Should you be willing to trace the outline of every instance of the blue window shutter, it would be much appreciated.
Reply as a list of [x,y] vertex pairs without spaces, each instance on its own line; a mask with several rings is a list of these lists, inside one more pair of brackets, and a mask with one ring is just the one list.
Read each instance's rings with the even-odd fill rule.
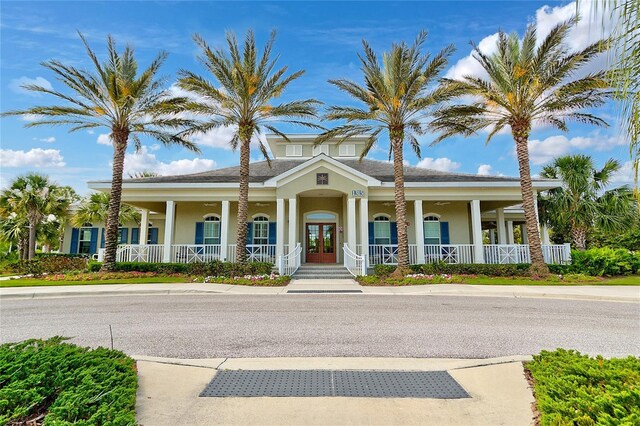
[[131,231],[131,244],[139,244],[139,228],[132,228]]
[[149,228],[148,232],[149,232],[148,238],[149,240],[149,244],[158,244],[158,228]]
[[101,239],[100,248],[105,248],[105,228],[101,228]]
[[195,227],[195,244],[203,244],[204,242],[204,222],[196,222]]
[[98,228],[91,228],[90,252],[92,254],[97,253],[98,237]]
[[368,222],[368,235],[369,245],[374,245],[375,243],[374,226],[374,222]]
[[449,226],[448,222],[440,222],[440,228],[441,244],[450,244],[449,230]]
[[268,244],[276,244],[276,236],[277,232],[276,227],[276,222],[269,222],[269,229]]
[[128,240],[128,228],[120,228],[119,231],[119,244],[127,244]]
[[252,222],[247,222],[247,244],[253,244],[253,229]]
[[79,229],[77,228],[73,228],[71,234],[71,243],[69,252],[72,253],[78,253],[79,235]]
[[391,222],[390,224],[391,244],[394,245],[398,244],[397,226],[397,222]]

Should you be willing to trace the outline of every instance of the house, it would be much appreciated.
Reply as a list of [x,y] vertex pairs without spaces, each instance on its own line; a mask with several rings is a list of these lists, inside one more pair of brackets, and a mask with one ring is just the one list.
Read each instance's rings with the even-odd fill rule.
[[[266,161],[251,163],[250,170],[247,255],[250,261],[285,262],[294,268],[301,263],[343,263],[359,274],[372,264],[397,264],[397,232],[394,201],[393,163],[368,159],[358,160],[366,142],[367,136],[352,137],[341,144],[331,140],[314,147],[315,135],[291,135],[288,143],[281,136],[269,135],[267,139],[273,158],[270,166]],[[407,166],[404,169],[410,256],[410,263],[443,261],[450,263],[512,263],[530,261],[525,232],[520,232],[525,240],[516,245],[513,228],[524,224],[519,178],[445,172]],[[141,210],[143,227],[122,228],[117,260],[177,262],[209,261],[215,259],[234,261],[236,249],[239,166],[193,174],[130,179],[124,179],[122,201]],[[68,231],[66,251],[96,253],[99,228],[89,225],[85,228]],[[548,237],[543,227],[544,253],[549,264],[569,261],[567,246],[548,244]],[[559,186],[556,180],[535,179],[533,185],[536,193]],[[110,181],[93,181],[88,183],[91,189],[109,192]],[[483,228],[496,237],[490,244],[483,244]]]

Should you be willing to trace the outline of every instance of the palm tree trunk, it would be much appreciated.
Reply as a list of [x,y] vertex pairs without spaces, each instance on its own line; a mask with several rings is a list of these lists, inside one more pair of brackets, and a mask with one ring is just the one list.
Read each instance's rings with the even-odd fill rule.
[[[245,263],[247,258],[246,246],[247,242],[247,229],[248,207],[249,176],[250,160],[250,147],[251,137],[250,136],[242,138],[240,149],[240,174],[239,189],[238,212],[238,226],[236,246],[236,261],[240,263]],[[283,218],[276,218],[280,220]]]
[[111,271],[115,269],[116,257],[118,241],[118,231],[120,207],[121,203],[123,171],[125,153],[127,145],[129,132],[128,130],[112,131],[112,137],[114,149],[111,192],[105,227],[105,249],[104,262],[100,271]]
[[541,243],[531,178],[530,171],[528,147],[528,136],[530,127],[525,125],[521,126],[512,125],[512,132],[516,145],[516,151],[519,167],[521,191],[523,203],[526,227],[528,236],[531,261],[531,275],[545,275],[549,273],[549,269],[544,260]]
[[409,264],[407,228],[406,213],[406,204],[404,188],[404,174],[403,153],[402,138],[397,137],[392,140],[394,159],[394,190],[395,206],[397,226],[398,250],[398,272],[404,274],[404,270],[408,269]]
[[586,240],[587,234],[585,229],[579,227],[571,226],[571,239],[573,244],[576,249],[581,250],[586,250]]
[[29,228],[28,251],[28,259],[31,260],[35,258],[36,244],[36,231],[38,221],[37,218],[37,212],[29,212]]

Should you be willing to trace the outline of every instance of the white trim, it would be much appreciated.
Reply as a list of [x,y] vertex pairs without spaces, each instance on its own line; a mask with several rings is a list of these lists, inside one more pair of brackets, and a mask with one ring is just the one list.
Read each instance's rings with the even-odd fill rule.
[[223,200],[221,203],[221,219],[220,242],[221,251],[220,254],[220,260],[225,261],[228,254],[228,243],[230,202],[227,200]]
[[252,215],[252,219],[255,220],[255,218],[260,217],[266,217],[268,222],[270,220],[270,216],[267,214],[262,213],[259,213]]
[[302,157],[303,149],[302,144],[288,144],[287,146],[286,144],[285,155],[287,157]]
[[425,218],[430,216],[437,217],[439,222],[442,216],[440,214],[436,213],[425,213],[427,214],[423,214],[422,217],[423,221],[425,221]]
[[221,215],[216,213],[208,213],[204,215],[203,216],[203,220],[205,220],[211,217],[214,217],[220,220],[221,220]]
[[386,213],[377,213],[372,215],[374,221],[379,217],[384,217],[388,219],[388,221],[391,221],[391,215],[390,215]]
[[339,145],[339,157],[351,157],[355,156],[355,144],[348,144],[344,143]]
[[[509,188],[520,187],[519,181],[497,182],[460,182],[451,181],[447,182],[405,182],[405,188],[424,188],[469,187],[504,187]],[[544,182],[536,181],[532,182],[533,187],[542,190],[557,188],[561,186],[561,180],[549,180]],[[382,182],[381,187],[393,187],[396,185],[392,182]]]

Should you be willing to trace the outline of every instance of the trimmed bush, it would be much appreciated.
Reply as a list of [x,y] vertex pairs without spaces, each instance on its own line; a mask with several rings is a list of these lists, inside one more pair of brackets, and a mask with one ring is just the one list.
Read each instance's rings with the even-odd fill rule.
[[56,254],[48,254],[44,256],[39,256],[32,260],[22,261],[19,265],[19,271],[26,274],[41,275],[45,273],[49,274],[56,273],[63,273],[73,271],[83,271],[87,269],[88,262],[88,258],[83,256],[71,256]]
[[622,249],[607,248],[596,248],[583,251],[572,250],[572,262],[568,269],[574,273],[580,273],[597,276],[606,276],[627,275],[640,273],[640,252],[634,252]]
[[559,349],[552,352],[544,351],[533,357],[533,361],[525,364],[533,380],[533,388],[542,425],[640,425],[640,358],[630,356],[622,359],[606,359],[600,356],[591,358],[576,351]]
[[78,424],[83,425],[136,425],[135,408],[137,384],[135,361],[119,351],[98,348],[94,350],[64,343],[65,338],[55,337],[45,341],[33,339],[18,343],[10,343],[0,346],[0,424],[30,424],[26,421],[44,414],[43,424],[48,425]]
[[529,270],[530,264],[449,264],[443,262],[418,265],[411,265],[412,273],[431,275],[438,275],[442,274],[453,275],[481,275],[502,277],[521,276],[527,275]]
[[[274,265],[267,262],[254,262],[245,264],[216,261],[210,262],[199,262],[187,264],[181,263],[157,263],[135,262],[118,262],[115,266],[115,271],[126,272],[155,272],[161,274],[185,274],[197,276],[217,276],[232,277],[250,275],[259,275],[270,274]],[[99,262],[90,262],[88,271],[95,272],[99,271],[102,264]]]

